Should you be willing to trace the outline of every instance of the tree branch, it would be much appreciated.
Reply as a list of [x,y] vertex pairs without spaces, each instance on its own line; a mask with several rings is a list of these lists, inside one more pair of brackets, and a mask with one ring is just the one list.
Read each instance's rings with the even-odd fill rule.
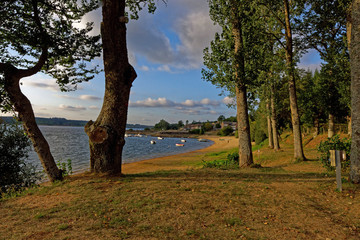
[[34,20],[40,31],[41,42],[41,46],[42,52],[37,63],[32,67],[27,69],[19,69],[18,74],[19,78],[27,77],[35,74],[41,70],[41,69],[44,65],[45,64],[48,57],[48,47],[46,43],[48,39],[48,37],[41,23],[39,15],[39,11],[37,5],[37,0],[32,0],[33,9],[34,13]]

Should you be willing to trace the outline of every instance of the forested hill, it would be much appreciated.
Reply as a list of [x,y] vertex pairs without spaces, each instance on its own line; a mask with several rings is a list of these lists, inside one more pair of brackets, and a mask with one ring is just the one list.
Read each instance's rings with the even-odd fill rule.
[[[38,125],[58,126],[86,126],[84,125],[88,122],[87,121],[81,120],[70,120],[63,118],[36,118],[36,121]],[[133,129],[150,127],[152,126],[148,126],[137,124],[127,124],[126,128],[133,128]],[[6,117],[0,116],[0,117],[4,122],[9,123],[13,123],[14,121],[13,117]]]

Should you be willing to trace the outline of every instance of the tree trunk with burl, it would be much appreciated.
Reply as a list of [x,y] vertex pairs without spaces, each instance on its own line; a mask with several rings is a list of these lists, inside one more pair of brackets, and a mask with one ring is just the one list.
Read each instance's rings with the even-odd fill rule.
[[85,127],[85,131],[89,137],[90,153],[90,167],[92,172],[114,174],[121,173],[122,153],[125,142],[124,138],[126,127],[129,99],[131,86],[137,75],[133,67],[129,64],[126,40],[126,27],[127,19],[125,16],[125,0],[105,0],[102,9],[103,21],[101,24],[101,31],[103,46],[103,55],[105,75],[105,91],[102,109],[98,117],[95,122],[89,121]]

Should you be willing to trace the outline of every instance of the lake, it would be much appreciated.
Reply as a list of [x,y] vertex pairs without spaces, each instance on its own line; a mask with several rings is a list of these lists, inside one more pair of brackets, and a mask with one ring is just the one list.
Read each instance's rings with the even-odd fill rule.
[[[89,160],[90,156],[89,152],[88,137],[84,131],[83,127],[50,126],[49,126],[40,126],[40,129],[49,143],[51,151],[54,157],[55,161],[66,161],[67,159],[71,159],[74,172],[88,170],[89,168]],[[146,136],[141,137],[127,137],[123,152],[123,163],[128,163],[159,157],[188,152],[207,147],[214,143],[210,141],[206,142],[200,142],[196,139],[184,138],[165,138],[161,140],[156,137]],[[32,164],[37,167],[38,170],[43,170],[35,152],[31,150],[28,161]],[[183,147],[176,146],[175,143],[181,143],[180,139],[186,139]],[[156,141],[156,144],[150,144],[151,139],[152,140]]]

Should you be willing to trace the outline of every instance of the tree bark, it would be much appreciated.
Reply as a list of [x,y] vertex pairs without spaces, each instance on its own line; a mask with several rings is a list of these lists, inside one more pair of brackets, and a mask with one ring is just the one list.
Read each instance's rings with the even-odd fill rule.
[[269,99],[267,99],[266,102],[267,121],[268,135],[269,144],[269,148],[273,149],[274,148],[273,135],[272,126],[271,115],[271,111],[269,101]]
[[[26,70],[20,70],[16,68],[10,64],[1,64],[5,69],[4,73],[5,77],[5,84],[4,88],[14,106],[15,111],[18,112],[19,120],[23,122],[24,129],[33,143],[34,150],[35,150],[44,169],[50,181],[53,182],[57,180],[62,180],[62,171],[58,169],[58,168],[50,151],[50,148],[46,140],[37,125],[32,107],[30,102],[26,96],[21,92],[20,85],[19,83],[21,78],[26,76],[30,76],[36,73],[37,69],[41,69],[42,63],[41,66],[36,67]],[[40,58],[39,62],[44,60]],[[41,55],[44,57],[44,54]]]
[[243,45],[241,20],[239,19],[238,12],[237,1],[233,0],[232,2],[232,16],[233,20],[232,25],[232,33],[234,38],[235,44],[235,73],[234,75],[236,83],[236,90],[237,112],[238,129],[239,141],[239,167],[247,167],[253,165],[253,159],[251,143],[250,132],[250,127],[248,114],[247,97],[247,90],[244,81],[244,76],[245,66],[244,57],[242,51]]
[[286,65],[287,71],[290,102],[291,115],[293,131],[294,139],[294,157],[296,161],[302,161],[306,159],[303,152],[302,139],[300,124],[300,120],[298,110],[296,91],[295,77],[294,68],[293,55],[292,32],[290,22],[289,4],[289,0],[284,0],[285,18],[285,22],[286,30],[285,28],[286,48]]
[[314,132],[313,136],[316,137],[319,135],[319,126],[320,128],[319,123],[319,118],[320,117],[316,116],[314,122]]
[[353,0],[352,5],[352,27],[351,38],[350,53],[351,75],[351,107],[352,129],[352,139],[350,163],[350,178],[353,183],[360,184],[360,111],[360,70],[360,0]]
[[125,0],[107,0],[103,2],[102,12],[103,20],[101,24],[101,31],[103,46],[103,55],[105,75],[105,91],[102,109],[96,121],[95,122],[89,121],[85,127],[85,131],[89,137],[90,153],[90,167],[92,172],[114,174],[121,173],[122,157],[122,152],[125,142],[124,138],[126,127],[130,91],[132,84],[136,77],[136,73],[132,66],[129,64],[128,57],[126,39],[126,25],[127,20],[125,16]]
[[347,117],[348,125],[348,135],[351,139],[352,135],[352,131],[351,124],[352,124],[351,117],[349,116]]
[[277,128],[277,121],[275,105],[275,89],[273,85],[271,88],[271,96],[270,100],[271,112],[271,120],[273,137],[274,149],[276,151],[280,150],[279,139]]
[[335,135],[334,124],[334,116],[333,114],[329,114],[328,123],[328,138],[330,138],[334,136]]

